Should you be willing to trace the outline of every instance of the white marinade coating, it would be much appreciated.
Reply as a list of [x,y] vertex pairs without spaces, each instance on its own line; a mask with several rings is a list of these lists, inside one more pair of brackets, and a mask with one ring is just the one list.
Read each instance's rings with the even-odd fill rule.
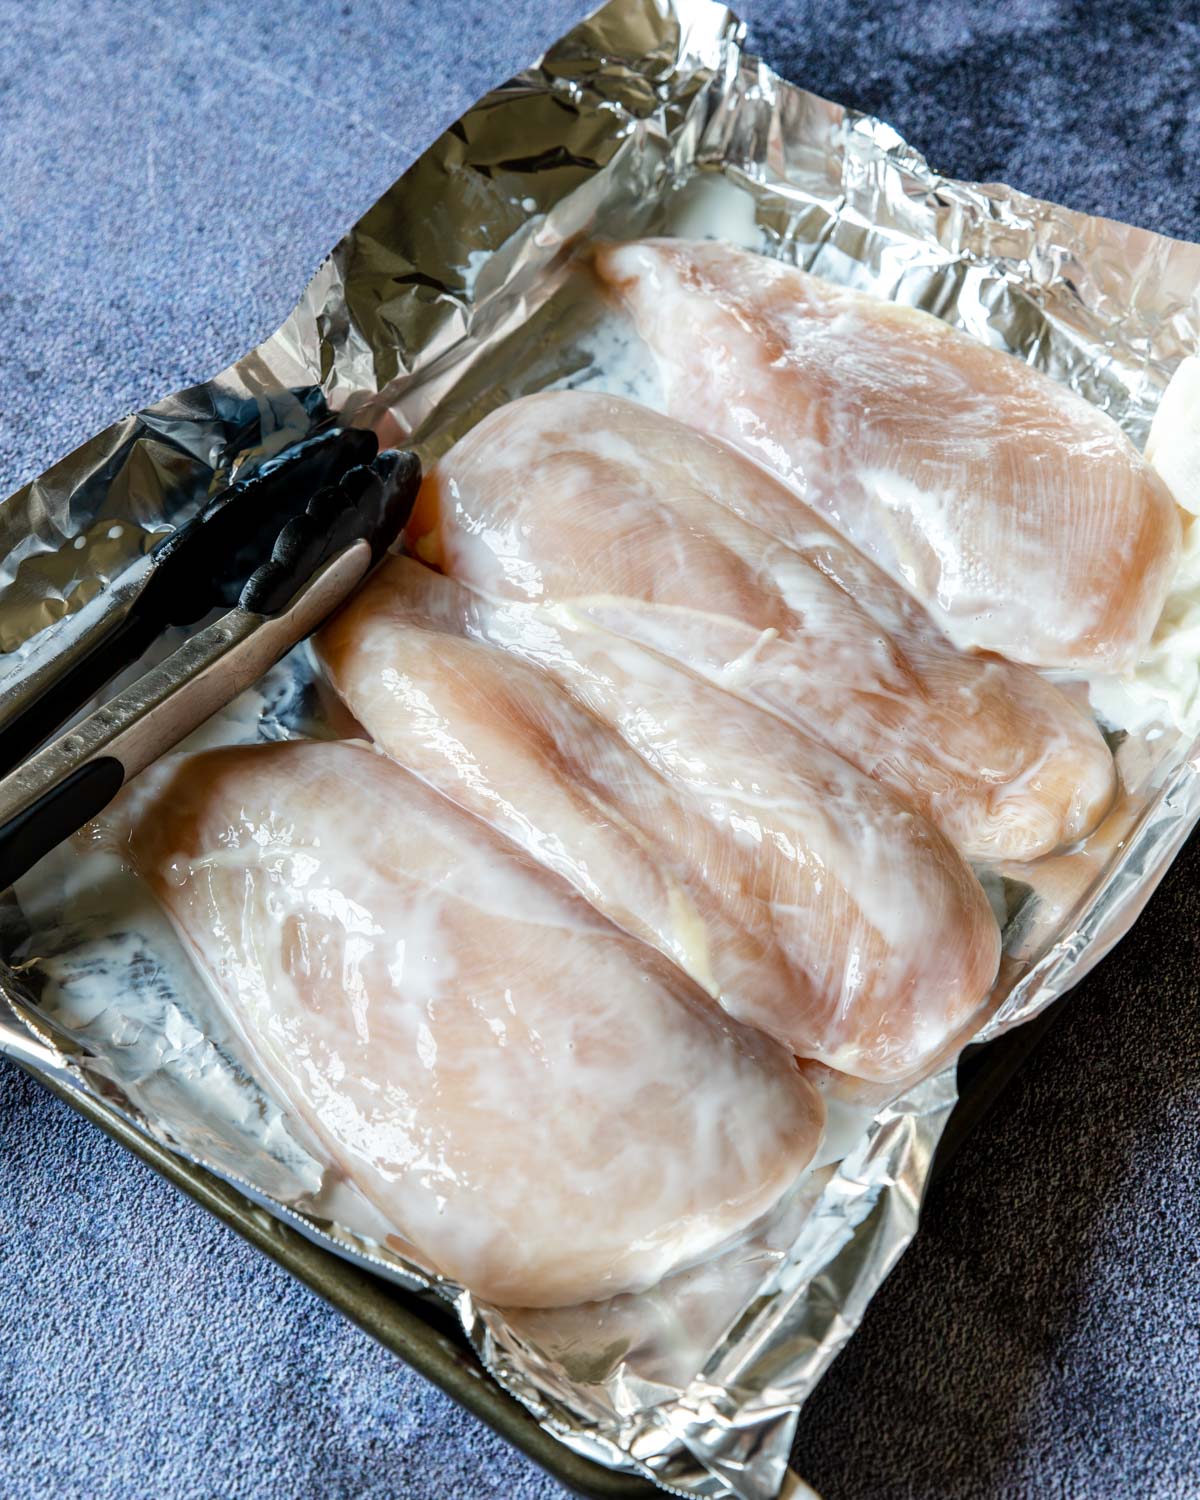
[[1188,355],[1176,368],[1157,408],[1146,444],[1146,456],[1166,481],[1182,511],[1188,514],[1179,564],[1154,635],[1135,672],[1121,677],[1095,678],[1089,684],[1090,699],[1106,720],[1129,731],[1167,723],[1194,733],[1200,726],[1200,520],[1200,358]]
[[[427,475],[408,533],[414,551],[489,597],[564,604],[612,631],[637,639],[725,689],[778,714],[908,799],[970,859],[1032,859],[1086,835],[1110,803],[1116,786],[1113,760],[1094,723],[1053,686],[1026,667],[958,652],[940,635],[920,606],[765,470],[723,443],[621,397],[559,390],[528,397],[494,411],[462,439]],[[793,534],[785,545],[774,532],[783,516]]]
[[602,279],[618,289],[658,361],[671,413],[736,443],[783,477],[795,492],[912,591],[956,643],[1044,667],[1114,671],[1132,666],[1151,635],[1177,561],[1181,528],[1170,491],[1110,418],[1059,383],[1003,352],[988,348],[927,314],[839,287],[774,260],[717,242],[651,240],[601,249],[595,260]]
[[239,1026],[266,1084],[311,1127],[342,1171],[397,1230],[443,1273],[497,1304],[554,1307],[644,1288],[730,1239],[766,1211],[810,1160],[821,1136],[820,1097],[781,1047],[732,1021],[654,952],[620,932],[512,846],[369,748],[338,741],[217,749],[160,763],[113,813],[137,869],[148,880]]
[[913,1073],[963,1027],[986,997],[999,963],[999,931],[977,879],[940,835],[893,794],[778,719],[699,681],[663,657],[558,610],[490,602],[408,558],[389,559],[319,638],[318,651],[349,707],[382,749],[455,801],[499,829],[569,881],[606,915],[672,958],[740,1019],[766,1030],[797,1053],[859,1076],[881,1080]]
[[[569,698],[549,676],[465,636],[469,597],[459,585],[404,557],[388,558],[314,641],[316,654],[348,708],[381,750],[463,808],[482,818],[568,882],[594,906],[627,931],[659,948],[712,994],[717,990],[710,961],[710,930],[715,914],[703,918],[656,837],[643,831],[645,822],[678,817],[677,797],[608,727]],[[719,932],[731,959],[741,937],[731,928]],[[755,949],[739,961],[760,964],[764,955]]]

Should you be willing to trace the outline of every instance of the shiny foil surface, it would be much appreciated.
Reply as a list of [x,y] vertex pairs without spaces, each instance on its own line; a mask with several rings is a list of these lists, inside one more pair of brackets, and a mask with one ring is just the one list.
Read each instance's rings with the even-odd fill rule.
[[[113,605],[106,588],[216,488],[332,420],[375,427],[384,442],[414,445],[428,463],[501,402],[557,382],[653,396],[651,377],[598,299],[583,260],[590,240],[652,234],[721,235],[849,285],[921,308],[1049,373],[1112,415],[1140,448],[1180,362],[1200,349],[1200,247],[1069,211],[1002,187],[941,179],[889,126],[802,91],[741,50],[739,21],[711,0],[612,0],[524,73],[482,99],[413,165],[332,253],[281,330],[213,381],[176,394],[102,432],[0,506],[0,648],[9,654],[8,686],[49,652],[68,660],[81,622]],[[934,1148],[956,1098],[954,1058],[895,1098],[865,1087],[835,1105],[826,1152],[758,1229],[734,1249],[645,1293],[576,1309],[507,1313],[481,1304],[384,1243],[388,1231],[326,1171],[319,1153],[239,1063],[236,1043],[149,896],[77,843],[46,859],[4,903],[1,1045],[38,1071],[104,1098],[159,1140],[226,1177],[279,1217],[350,1258],[454,1303],[487,1368],[575,1451],[684,1495],[769,1500],[782,1486],[797,1412],[913,1234]],[[1036,863],[979,872],[1004,927],[1005,961],[981,1040],[1028,1019],[1063,993],[1126,932],[1200,815],[1199,752],[1181,693],[1158,695],[1150,675],[1141,684],[1083,683],[1116,751],[1124,795],[1083,847]],[[199,734],[203,744],[340,732],[304,646]],[[1193,596],[1181,585],[1154,648],[1156,661],[1194,666],[1183,635]]]

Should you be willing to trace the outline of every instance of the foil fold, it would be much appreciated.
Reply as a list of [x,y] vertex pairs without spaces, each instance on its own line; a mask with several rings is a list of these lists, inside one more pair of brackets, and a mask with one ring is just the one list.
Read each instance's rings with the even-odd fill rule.
[[[0,505],[0,639],[12,683],[46,650],[68,656],[84,610],[104,610],[107,587],[219,486],[333,420],[376,428],[384,442],[406,441],[430,460],[499,403],[548,384],[614,380],[577,253],[593,237],[719,232],[840,282],[921,308],[1053,375],[1111,414],[1140,447],[1175,368],[1200,349],[1200,248],[1035,200],[1005,187],[940,178],[890,127],[792,86],[742,50],[738,19],[711,0],[611,0],[525,72],[483,98],[409,169],[334,250],[278,333],[217,377],[114,424]],[[113,947],[114,909],[93,912],[105,951],[79,949],[87,896],[71,851],[59,851],[0,911],[2,1046],[29,1067],[108,1099],[147,1132],[239,1185],[280,1219],[406,1285],[451,1298],[487,1369],[573,1450],[687,1496],[770,1500],[783,1484],[797,1413],[914,1233],[933,1154],[956,1097],[954,1058],[896,1098],[868,1098],[848,1149],[822,1165],[744,1246],[649,1293],[577,1312],[505,1314],[436,1279],[327,1184],[309,1143],[253,1085],[198,995],[140,992],[116,1002],[138,959]],[[1005,925],[1004,974],[980,1041],[1032,1017],[1061,995],[1126,932],[1200,815],[1200,751],[1187,725],[1124,726],[1106,710],[1124,789],[1123,801],[1087,848],[1036,865],[981,872]],[[330,733],[301,652],[205,734],[227,740]]]

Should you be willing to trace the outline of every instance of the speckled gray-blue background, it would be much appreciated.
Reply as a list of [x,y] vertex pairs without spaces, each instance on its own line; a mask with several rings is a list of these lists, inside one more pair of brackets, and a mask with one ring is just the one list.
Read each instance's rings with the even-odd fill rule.
[[[432,138],[486,88],[519,68],[588,8],[586,0],[497,5],[474,0],[215,0],[0,0],[0,493],[6,493],[119,414],[215,372],[276,328],[333,242]],[[1200,1497],[1200,985],[1197,981],[1200,846],[1182,856],[1133,934],[1072,997],[1048,1040],[929,1200],[926,1226],[802,1419],[797,1464],[828,1500]],[[0,1496],[273,1500],[549,1500],[554,1482],[6,1063],[0,1062]],[[883,0],[745,0],[753,46],[791,79],[888,118],[942,170],[1019,188],[1175,235],[1200,236],[1200,4],[1040,1],[890,4]]]

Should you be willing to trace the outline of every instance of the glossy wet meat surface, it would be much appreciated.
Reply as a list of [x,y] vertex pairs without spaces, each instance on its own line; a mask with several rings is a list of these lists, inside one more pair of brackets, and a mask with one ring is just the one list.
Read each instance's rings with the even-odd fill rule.
[[970,859],[1032,859],[1081,837],[1098,821],[1115,793],[1113,761],[1095,725],[1058,689],[1026,667],[953,649],[917,604],[770,474],[727,446],[632,401],[566,390],[528,397],[490,414],[429,473],[408,532],[416,553],[488,598],[565,606],[608,629],[656,649],[725,691],[771,710],[894,790],[930,818]]
[[652,240],[601,249],[595,261],[600,275],[624,300],[659,364],[672,413],[740,446],[782,477],[796,493],[912,591],[956,642],[1047,667],[1116,671],[1132,665],[1154,628],[1179,553],[1179,520],[1169,490],[1109,417],[1057,381],[921,312],[834,285],[775,260],[717,242]]
[[313,1131],[340,1170],[432,1266],[489,1300],[515,1305],[558,1305],[645,1287],[732,1237],[766,1210],[809,1160],[821,1136],[821,1100],[787,1053],[766,1037],[731,1021],[681,973],[598,915],[555,877],[369,747],[346,742],[295,742],[212,751],[168,760],[142,778],[109,822],[129,821],[128,849],[227,1006],[264,1080]]
[[893,794],[781,720],[690,676],[670,660],[596,626],[533,605],[493,603],[408,558],[389,559],[318,640],[318,652],[350,709],[384,751],[566,879],[598,910],[672,959],[737,1017],[764,1029],[796,1052],[859,1076],[885,1079],[912,1073],[971,1018],[988,992],[998,962],[999,930],[977,880],[942,837]]

